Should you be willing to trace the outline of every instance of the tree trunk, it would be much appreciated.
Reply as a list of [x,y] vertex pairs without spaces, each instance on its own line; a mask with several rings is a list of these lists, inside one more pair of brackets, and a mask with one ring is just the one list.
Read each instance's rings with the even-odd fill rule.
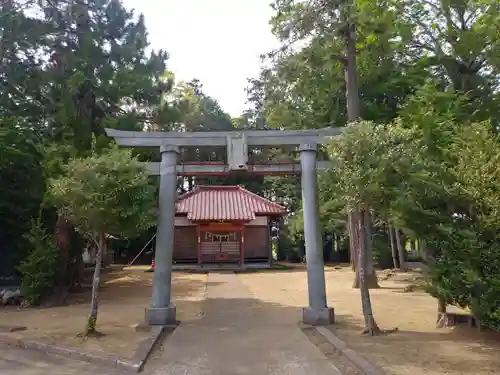
[[419,254],[420,256],[426,263],[429,262],[429,256],[426,243],[425,244],[425,240],[421,239],[418,240]]
[[394,228],[394,233],[396,240],[397,247],[399,260],[400,270],[404,271],[406,270],[405,259],[405,250],[401,240],[401,234],[398,228]]
[[[362,308],[364,317],[365,325],[364,333],[372,335],[379,335],[380,330],[374,319],[370,296],[369,288],[367,283],[366,270],[369,265],[367,254],[367,241],[368,237],[366,235],[360,237],[359,255],[358,262],[358,271]],[[365,231],[364,228],[368,225],[365,220],[367,216],[365,210],[358,209],[355,216],[357,217],[358,227],[358,231],[361,233]]]
[[388,232],[390,241],[391,251],[393,262],[393,267],[394,269],[399,268],[398,260],[397,257],[398,257],[397,252],[394,235],[394,229],[389,223],[388,226]]
[[[347,119],[349,123],[358,121],[360,117],[360,102],[358,88],[358,84],[356,62],[356,32],[354,23],[348,21],[347,19],[349,15],[344,14],[344,19],[348,24],[345,29],[346,53],[346,67],[345,71],[346,87],[347,115]],[[349,13],[349,10],[342,10],[345,13]],[[347,7],[343,8],[347,9]]]
[[369,288],[379,288],[378,281],[375,269],[373,258],[373,246],[372,223],[372,219],[369,211],[364,211],[364,223],[366,243],[367,268],[366,266],[365,271],[365,277]]
[[[346,50],[345,73],[346,87],[347,119],[349,123],[356,122],[360,116],[360,102],[358,89],[358,85],[356,61],[356,30],[355,25],[352,21],[350,15],[352,9],[352,5],[342,7],[342,16],[343,20],[346,24],[344,38],[345,36]],[[356,253],[359,249],[359,244],[361,240],[365,241],[369,239],[366,234],[367,229],[371,230],[371,219],[364,220],[370,216],[368,212],[368,216],[363,218],[363,223],[370,227],[363,226],[360,232],[356,220],[350,224],[355,235],[349,237],[355,237],[350,241],[351,247],[351,254],[354,258],[353,266],[356,270],[356,262],[359,258],[360,253]],[[364,276],[367,281],[367,285],[374,287],[378,287],[378,283],[373,265],[373,258],[371,246],[371,237],[365,255],[367,257],[369,266],[364,269],[365,273]],[[358,271],[352,286],[356,287],[360,284],[359,280]],[[353,219],[348,218],[349,222]]]
[[56,282],[52,299],[56,305],[60,305],[65,304],[70,285],[68,285],[68,269],[70,253],[71,239],[71,232],[73,228],[70,222],[59,214],[56,224],[55,229],[56,244],[58,251],[58,265]]
[[[108,256],[106,243],[106,239],[105,238],[101,249],[101,269],[105,269],[107,267],[108,263]],[[98,249],[97,251],[99,251]]]
[[[362,231],[357,230],[356,233],[359,237],[357,241],[358,249],[355,253],[359,259],[359,249],[361,244],[363,240],[365,244],[365,251],[367,259],[364,271],[364,275],[368,288],[374,289],[379,288],[378,280],[377,277],[373,261],[372,235],[371,228],[371,217],[369,212],[365,210],[358,215],[363,215],[363,224]],[[359,270],[357,268],[355,278],[353,284],[353,288],[360,288]],[[358,228],[358,224],[355,222],[355,228]]]
[[82,286],[84,275],[85,264],[83,258],[83,252],[79,252],[79,253],[76,258],[75,274],[73,282],[72,281],[73,286],[77,288],[77,290],[82,290],[83,288]]
[[444,299],[438,297],[437,317],[436,322],[436,327],[439,328],[443,328],[447,326],[448,325],[447,318],[447,312],[446,303]]
[[[360,115],[360,110],[356,65],[355,27],[353,23],[351,27],[347,27],[345,32],[346,52],[345,74],[346,88],[347,116],[348,122],[354,122],[358,120]],[[357,267],[358,256],[357,252],[359,239],[356,220],[353,216],[354,212],[348,211],[348,225],[351,263],[353,271],[356,271]],[[342,9],[342,17],[345,22],[347,22],[349,10],[344,6]]]
[[358,241],[358,237],[359,237],[357,233],[355,220],[351,212],[349,210],[348,215],[348,231],[349,239],[350,257],[350,261],[352,270],[356,273],[357,265],[357,255]]
[[87,336],[96,332],[96,325],[98,312],[99,294],[100,278],[101,272],[102,256],[102,252],[104,245],[105,238],[104,237],[104,233],[99,235],[96,253],[96,261],[94,273],[93,277],[92,290],[91,306],[90,313],[85,329],[84,336]]
[[442,298],[438,298],[438,313],[445,313],[447,312],[446,303]]
[[109,250],[109,238],[110,237],[106,238],[105,237],[102,249],[102,264],[103,268],[105,268],[111,265],[113,260],[112,257],[112,255]]
[[416,239],[412,238],[410,240],[410,252],[413,254],[417,253],[416,252],[415,240]]
[[[335,250],[336,252],[340,252],[342,243],[341,237],[342,238],[340,234],[335,233],[335,238],[334,236],[335,243],[334,241]],[[340,258],[341,257],[337,258],[340,259]]]

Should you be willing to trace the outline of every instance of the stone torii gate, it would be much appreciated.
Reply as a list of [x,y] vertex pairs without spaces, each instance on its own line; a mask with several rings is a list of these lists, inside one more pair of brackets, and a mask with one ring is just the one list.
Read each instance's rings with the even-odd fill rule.
[[[153,279],[151,307],[146,309],[145,319],[148,325],[168,325],[176,323],[176,308],[171,299],[172,269],[172,258],[174,242],[174,222],[177,194],[176,189],[178,176],[191,176],[211,174],[219,175],[239,171],[260,174],[281,174],[285,175],[301,173],[301,182],[308,284],[309,306],[304,308],[302,316],[303,323],[311,325],[326,325],[334,322],[334,309],[327,306],[323,254],[319,229],[317,191],[317,169],[327,168],[328,163],[316,161],[317,145],[327,142],[328,138],[340,134],[340,129],[334,128],[316,130],[283,131],[279,130],[239,130],[227,132],[137,132],[106,129],[107,135],[113,137],[119,145],[133,147],[159,147],[161,154],[161,163],[148,163],[147,167],[151,174],[160,175],[159,208],[158,226],[156,238],[155,270]],[[248,146],[280,147],[286,145],[299,146],[300,164],[257,164],[253,165],[248,163]],[[227,149],[227,164],[217,165],[206,165],[180,164],[178,156],[181,147],[210,147],[224,145]]]

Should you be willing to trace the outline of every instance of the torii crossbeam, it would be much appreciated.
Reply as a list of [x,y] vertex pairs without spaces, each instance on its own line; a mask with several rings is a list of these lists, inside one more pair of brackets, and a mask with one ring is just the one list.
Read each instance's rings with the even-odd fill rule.
[[[146,310],[146,322],[151,325],[167,325],[176,323],[176,309],[171,300],[172,264],[172,257],[174,242],[174,227],[177,175],[197,176],[211,174],[220,175],[238,171],[263,174],[301,174],[301,182],[308,283],[309,305],[303,309],[303,323],[313,325],[326,325],[334,322],[334,309],[327,306],[323,256],[319,228],[317,196],[317,168],[328,168],[328,163],[316,161],[317,145],[327,142],[329,138],[341,134],[341,128],[326,128],[325,129],[289,131],[273,130],[239,130],[224,132],[137,132],[106,129],[107,135],[113,137],[119,145],[131,147],[160,147],[161,163],[148,163],[147,167],[151,174],[160,174],[159,214],[156,241],[155,268],[152,297],[152,306]],[[300,153],[300,165],[275,163],[253,165],[248,163],[248,146],[281,147],[287,145],[297,145]],[[178,156],[181,147],[212,147],[224,145],[227,149],[227,163],[206,165],[179,164]]]

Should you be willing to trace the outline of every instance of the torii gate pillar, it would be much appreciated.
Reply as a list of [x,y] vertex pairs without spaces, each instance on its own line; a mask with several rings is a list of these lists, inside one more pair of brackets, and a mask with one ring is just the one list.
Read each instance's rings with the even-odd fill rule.
[[176,308],[171,299],[172,271],[172,259],[174,243],[174,231],[175,209],[177,194],[177,168],[179,148],[175,146],[160,146],[161,155],[160,174],[159,203],[158,228],[156,238],[155,266],[153,279],[152,292],[152,306],[146,310],[145,318],[148,325],[171,325],[176,324]]
[[305,243],[307,271],[309,306],[303,309],[303,323],[311,325],[327,325],[334,323],[334,309],[327,307],[325,278],[323,254],[321,235],[319,228],[319,218],[317,196],[317,179],[316,160],[317,144],[303,144],[299,146],[302,175],[301,173],[301,184]]

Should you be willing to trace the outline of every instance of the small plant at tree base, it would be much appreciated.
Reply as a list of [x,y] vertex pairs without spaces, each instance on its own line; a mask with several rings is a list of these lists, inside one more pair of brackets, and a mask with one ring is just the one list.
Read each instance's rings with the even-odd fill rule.
[[93,280],[91,310],[85,325],[83,336],[100,336],[96,329],[99,301],[99,290],[102,254],[105,247],[105,234],[108,233],[124,237],[137,234],[152,225],[155,211],[155,188],[149,184],[149,176],[143,165],[136,158],[132,157],[131,151],[114,147],[101,155],[96,155],[86,158],[75,158],[70,160],[64,175],[57,179],[51,181],[50,188],[51,199],[61,215],[70,219],[77,229],[97,245],[96,263]]
[[43,226],[40,219],[32,221],[30,230],[25,234],[25,238],[30,246],[29,253],[25,260],[21,263],[18,269],[21,274],[21,291],[24,299],[28,305],[38,305],[51,291],[55,282],[58,257],[58,253],[54,236],[48,233]]

